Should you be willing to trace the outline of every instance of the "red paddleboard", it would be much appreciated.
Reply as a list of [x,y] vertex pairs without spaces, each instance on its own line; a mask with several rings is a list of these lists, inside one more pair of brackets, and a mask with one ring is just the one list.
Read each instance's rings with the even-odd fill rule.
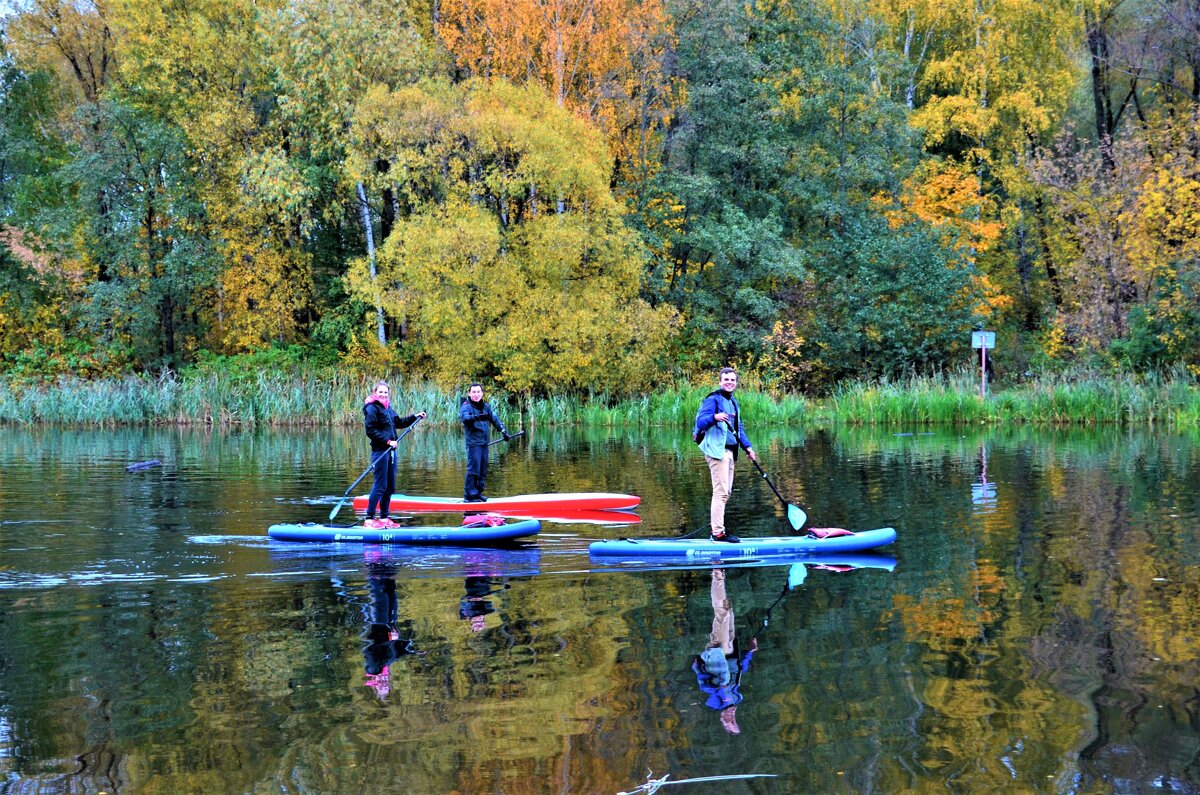
[[[523,512],[530,516],[542,517],[546,511],[560,516],[562,512],[602,510],[629,510],[640,504],[640,498],[630,494],[594,493],[555,493],[520,495],[488,498],[487,502],[466,502],[460,498],[426,497],[396,494],[391,497],[390,511],[463,513],[461,512],[499,512],[511,515],[515,512]],[[353,508],[358,511],[366,511],[368,496],[356,496],[353,501]]]

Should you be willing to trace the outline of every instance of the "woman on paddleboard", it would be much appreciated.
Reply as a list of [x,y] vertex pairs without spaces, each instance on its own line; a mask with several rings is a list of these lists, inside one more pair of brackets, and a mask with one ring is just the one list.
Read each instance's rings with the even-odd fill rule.
[[464,502],[484,502],[487,498],[483,495],[488,468],[488,455],[490,440],[490,426],[494,426],[502,435],[505,441],[511,439],[505,427],[495,416],[490,405],[483,400],[483,386],[477,382],[469,386],[467,397],[463,399],[460,408],[460,419],[463,425],[467,459],[467,467],[464,483]]
[[[409,427],[417,421],[426,417],[426,412],[422,411],[401,418],[390,406],[390,388],[386,382],[380,381],[375,384],[373,392],[366,400],[363,409],[366,434],[369,438],[374,462],[373,475],[374,481],[369,495],[365,526],[371,529],[385,529],[400,526],[389,518],[391,497],[395,490],[395,458],[394,449],[397,444],[396,429]],[[375,518],[378,507],[380,519]]]

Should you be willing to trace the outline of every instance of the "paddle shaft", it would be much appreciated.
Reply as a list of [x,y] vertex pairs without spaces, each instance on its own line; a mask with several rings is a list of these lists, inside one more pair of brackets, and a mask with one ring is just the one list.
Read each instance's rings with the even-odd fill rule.
[[763,469],[755,459],[752,459],[752,462],[762,477],[767,483],[778,499],[786,505],[788,504],[785,499]]
[[[349,487],[331,512],[329,518],[331,522],[355,488],[376,465],[384,456],[394,452],[396,448],[390,445],[373,459],[368,466]],[[418,425],[422,418],[418,418],[395,440],[397,443],[401,440]]]
[[[751,458],[752,462],[762,477],[768,484],[775,495],[787,510],[789,522],[794,530],[798,531],[807,519],[807,514],[800,508],[787,502],[761,466],[755,458]],[[743,444],[742,449],[749,451]]]
[[493,445],[497,444],[503,441],[509,441],[523,435],[525,431],[520,431],[515,434],[510,435],[506,438],[497,439],[488,443],[489,447]]
[[771,613],[776,606],[790,593],[791,589],[786,587],[771,605],[767,609],[762,624],[752,636],[751,641],[757,638],[768,625]]

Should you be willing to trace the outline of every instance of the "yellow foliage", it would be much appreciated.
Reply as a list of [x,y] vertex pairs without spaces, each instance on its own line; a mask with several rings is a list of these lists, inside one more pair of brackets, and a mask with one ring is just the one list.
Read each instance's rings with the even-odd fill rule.
[[256,37],[259,14],[268,13],[280,0],[252,4],[242,0],[201,0],[180,4],[166,4],[152,0],[111,0],[113,24],[118,32],[116,54],[121,74],[127,83],[138,86],[141,97],[160,104],[195,142],[213,142],[224,148],[245,140],[245,132],[258,126],[249,99],[266,86],[266,71],[261,68],[260,44]]
[[1060,315],[1055,318],[1052,325],[1041,335],[1040,344],[1044,355],[1050,360],[1062,360],[1068,358],[1073,350],[1069,342],[1065,319]]
[[914,217],[944,232],[944,243],[966,253],[973,260],[975,254],[988,250],[999,238],[1003,230],[1003,223],[988,219],[995,216],[995,201],[983,194],[978,177],[962,164],[930,162],[913,173],[904,183],[901,197],[902,207],[886,211],[890,222],[895,227]]
[[492,376],[512,390],[555,388],[626,389],[648,382],[655,374],[651,359],[662,349],[675,317],[669,309],[652,310],[637,298],[645,252],[620,217],[622,209],[610,193],[611,162],[601,133],[556,104],[536,85],[516,86],[501,80],[472,79],[456,86],[429,83],[393,91],[378,86],[367,93],[351,130],[351,173],[371,180],[373,165],[383,158],[393,165],[387,179],[403,180],[408,214],[397,222],[378,254],[378,275],[372,280],[366,260],[353,263],[346,283],[351,294],[408,321],[412,345],[437,379],[450,386],[466,378]]
[[766,353],[761,364],[762,369],[779,374],[782,386],[795,390],[802,390],[812,378],[816,367],[813,359],[805,355],[806,339],[793,321],[776,321],[766,340]]
[[1178,275],[1173,270],[1177,261],[1200,258],[1200,178],[1196,178],[1196,160],[1185,154],[1162,158],[1140,187],[1136,204],[1121,219],[1131,230],[1124,243],[1132,266],[1143,282],[1158,276],[1174,277]]
[[654,375],[650,359],[664,345],[672,317],[668,311],[652,310],[636,297],[640,263],[634,238],[618,221],[596,222],[574,214],[547,214],[527,221],[505,238],[495,218],[479,207],[453,201],[434,213],[415,218],[395,230],[381,254],[381,303],[391,312],[405,311],[436,378],[448,386],[482,373],[493,373],[499,382],[515,392],[545,387],[622,389],[646,383]]
[[985,320],[996,317],[1012,309],[1014,305],[1014,300],[1011,296],[1006,294],[985,274],[974,274],[972,279],[977,295],[981,295],[983,300],[976,305],[974,311]]
[[343,368],[370,378],[377,378],[380,373],[398,372],[400,368],[400,360],[395,347],[380,344],[377,337],[372,334],[360,335],[352,334],[345,352],[338,356]]
[[307,280],[308,269],[303,267],[294,253],[276,251],[257,242],[238,239],[228,241],[222,250],[227,265],[220,278],[213,330],[217,347],[224,352],[233,353],[250,351],[266,347],[274,342],[289,343],[297,340],[296,313],[308,302],[311,286]]
[[111,78],[109,67],[114,61],[115,42],[112,4],[106,0],[34,0],[25,11],[6,20],[5,45],[21,65],[29,69],[43,68],[58,75],[64,84],[87,103],[96,103]]

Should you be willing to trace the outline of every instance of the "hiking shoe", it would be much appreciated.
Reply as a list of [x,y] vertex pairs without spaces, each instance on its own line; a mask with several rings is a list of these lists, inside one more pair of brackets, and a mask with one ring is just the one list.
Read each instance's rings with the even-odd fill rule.
[[371,519],[366,519],[363,523],[364,527],[368,529],[385,529],[388,527],[381,520]]
[[711,540],[715,542],[736,543],[740,543],[740,538],[726,532],[719,534],[711,534],[710,536]]

